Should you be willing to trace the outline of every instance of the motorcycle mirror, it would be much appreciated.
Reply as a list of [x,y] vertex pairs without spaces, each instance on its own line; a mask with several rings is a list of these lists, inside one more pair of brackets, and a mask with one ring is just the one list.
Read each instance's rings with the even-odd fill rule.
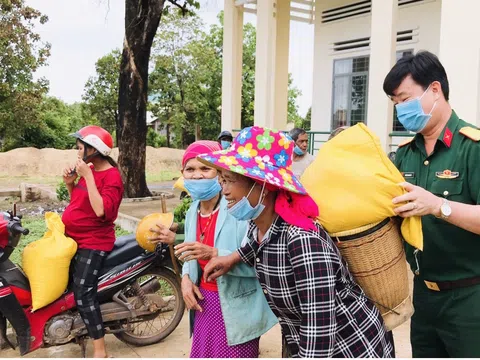
[[13,217],[16,217],[17,204],[15,202],[13,205]]

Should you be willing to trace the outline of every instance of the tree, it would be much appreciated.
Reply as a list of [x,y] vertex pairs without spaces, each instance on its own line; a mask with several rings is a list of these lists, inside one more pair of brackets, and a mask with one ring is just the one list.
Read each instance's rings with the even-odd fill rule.
[[287,115],[288,121],[293,123],[295,124],[302,123],[303,121],[302,117],[299,115],[298,110],[298,106],[296,101],[299,96],[301,96],[301,91],[297,88],[292,86],[293,80],[291,77],[291,74],[289,74],[288,83],[289,87],[288,92],[288,111]]
[[[156,117],[161,120],[167,130],[174,130],[179,147],[185,147],[200,136],[204,139],[215,139],[220,132],[221,114],[222,55],[223,49],[223,13],[219,14],[219,24],[212,25],[207,33],[199,30],[203,25],[199,18],[171,16],[165,17],[160,25],[152,55],[154,66],[150,79],[150,108]],[[241,127],[253,125],[254,116],[256,29],[253,25],[247,23],[244,27],[243,72],[241,121]],[[291,78],[289,84],[289,119],[295,121],[300,118],[296,101],[301,92],[292,85]]]
[[57,98],[44,96],[40,104],[36,105],[33,111],[36,120],[24,125],[22,129],[22,135],[11,139],[4,145],[4,149],[8,150],[19,147],[53,148],[60,149],[67,149],[72,148],[75,144],[75,139],[69,135],[84,126],[91,123],[91,119],[83,117],[85,114],[80,103],[69,105]]
[[[202,59],[212,53],[212,49],[207,49],[201,41],[206,35],[201,29],[205,26],[198,16],[184,16],[176,14],[168,14],[160,25],[154,45],[152,59],[154,63],[154,69],[151,75],[150,87],[150,93],[152,97],[152,104],[151,108],[154,114],[164,123],[168,131],[173,124],[173,129],[176,135],[177,145],[184,148],[200,136],[199,130],[207,120],[201,114],[206,102],[204,94],[207,87],[205,77],[207,73],[211,73],[211,69],[204,67]],[[212,54],[208,59],[210,66],[215,59]]]
[[84,93],[82,97],[85,102],[89,112],[92,116],[96,118],[100,126],[101,126],[111,133],[115,131],[118,113],[119,76],[121,55],[120,50],[116,49],[98,60],[95,65],[96,71],[96,75],[89,78],[85,85]]
[[147,132],[146,119],[146,112],[148,88],[148,73],[151,48],[165,5],[179,7],[184,15],[188,12],[189,7],[199,7],[199,2],[192,0],[184,0],[183,5],[174,0],[125,0],[125,35],[120,70],[118,107],[119,113],[117,121],[117,135],[119,144],[119,166],[125,185],[125,197],[140,197],[152,195],[147,188],[145,174],[146,148],[146,136]]
[[24,0],[1,0],[0,5],[0,127],[0,135],[3,150],[11,148],[21,143],[27,131],[38,126],[38,110],[43,96],[48,89],[48,82],[42,78],[36,81],[33,80],[33,74],[37,69],[45,64],[50,52],[50,44],[41,42],[40,35],[34,31],[35,24],[43,24],[48,21],[48,18],[35,9],[25,5]]
[[311,116],[312,108],[310,107],[303,121],[302,126],[305,130],[311,130]]

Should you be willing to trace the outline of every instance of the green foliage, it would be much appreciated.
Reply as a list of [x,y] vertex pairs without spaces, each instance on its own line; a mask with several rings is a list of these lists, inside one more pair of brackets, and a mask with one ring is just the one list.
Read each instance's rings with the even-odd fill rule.
[[311,130],[311,116],[312,108],[310,107],[307,113],[303,122],[303,128],[306,130]]
[[96,71],[96,75],[89,78],[85,85],[84,93],[82,97],[89,112],[98,122],[98,124],[111,133],[115,130],[118,113],[119,76],[120,71],[121,55],[120,50],[116,49],[98,60],[95,65]]
[[65,201],[69,202],[70,200],[70,195],[64,181],[59,181],[56,187],[56,189],[57,199],[60,201]]
[[296,88],[291,86],[293,82],[290,73],[288,81],[289,85],[288,96],[288,115],[287,113],[288,122],[292,122],[296,124],[303,121],[303,118],[299,115],[298,110],[298,106],[296,102],[296,100],[300,95],[301,97],[301,92],[300,90]]
[[311,129],[311,111],[312,111],[311,107],[310,107],[304,119],[300,116],[296,117],[294,120],[295,127],[298,127],[308,131]]
[[69,105],[57,98],[44,96],[40,100],[33,111],[35,116],[35,121],[26,125],[22,130],[20,136],[11,137],[7,137],[3,146],[4,151],[19,147],[30,147],[44,148],[71,149],[75,144],[75,139],[68,135],[89,123],[81,104],[77,103]]
[[43,236],[46,231],[46,226],[45,221],[43,217],[35,216],[37,217],[26,217],[22,219],[22,226],[30,230],[29,234],[25,236],[22,236],[18,245],[15,250],[11,253],[10,259],[13,263],[21,265],[22,255],[23,249],[29,244],[34,241],[38,240],[43,237]]
[[46,64],[47,59],[50,54],[50,45],[41,41],[39,34],[34,31],[35,25],[47,23],[48,18],[36,10],[26,5],[24,0],[1,0],[0,5],[0,128],[0,136],[2,140],[2,149],[12,148],[18,145],[29,132],[34,132],[41,122],[38,116],[39,106],[42,101],[42,97],[48,90],[48,82],[43,78],[33,81],[33,74],[38,68]]
[[167,141],[166,137],[159,134],[153,129],[152,128],[148,128],[147,135],[147,146],[151,146],[156,148],[165,147],[167,146]]
[[177,206],[174,211],[174,222],[178,223],[179,225],[179,229],[176,233],[183,233],[184,231],[185,221],[185,217],[187,212],[191,205],[192,201],[192,199],[188,196],[182,199],[182,203]]
[[120,227],[121,226],[115,225],[114,230],[115,228],[115,237],[118,238],[118,237],[131,234],[131,232],[125,230]]
[[[180,16],[172,13],[162,18],[152,52],[152,61],[154,68],[150,75],[149,91],[150,109],[166,128],[175,134],[175,147],[185,147],[199,136],[203,139],[216,139],[220,131],[223,39],[223,12],[219,16],[219,24],[212,25],[208,32],[201,31],[204,25],[197,16]],[[252,24],[245,24],[244,30],[241,127],[253,125],[254,116],[256,29]],[[296,101],[301,92],[293,87],[290,79],[289,84],[289,101],[288,114],[290,121],[296,121],[300,118]]]

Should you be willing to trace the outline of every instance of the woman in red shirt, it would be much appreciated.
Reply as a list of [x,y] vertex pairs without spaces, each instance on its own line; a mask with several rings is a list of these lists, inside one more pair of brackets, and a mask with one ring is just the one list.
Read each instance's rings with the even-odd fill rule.
[[[64,169],[63,178],[69,192],[71,200],[62,217],[66,230],[66,235],[74,239],[78,245],[78,250],[72,262],[73,278],[73,290],[78,310],[86,326],[89,335],[93,340],[94,351],[93,357],[107,357],[104,338],[105,333],[97,295],[98,278],[106,256],[113,248],[115,240],[114,221],[116,219],[123,194],[123,182],[115,161],[109,155],[113,146],[113,138],[106,130],[97,126],[86,126],[73,135],[77,138],[78,159],[74,167]],[[80,178],[76,185],[76,178]]]

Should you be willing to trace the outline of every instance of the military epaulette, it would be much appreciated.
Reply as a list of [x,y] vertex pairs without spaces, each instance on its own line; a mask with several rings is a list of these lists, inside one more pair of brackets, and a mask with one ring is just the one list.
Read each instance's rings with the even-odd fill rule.
[[472,127],[464,127],[460,129],[459,133],[472,140],[477,142],[480,141],[480,130]]
[[400,148],[410,143],[414,140],[414,137],[412,137],[400,143],[398,146]]

